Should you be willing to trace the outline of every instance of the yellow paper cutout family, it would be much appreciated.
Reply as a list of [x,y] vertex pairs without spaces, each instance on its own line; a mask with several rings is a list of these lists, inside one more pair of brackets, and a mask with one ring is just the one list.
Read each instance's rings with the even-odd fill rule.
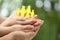
[[20,8],[17,9],[16,14],[17,16],[21,16],[22,18],[26,17],[25,18],[33,17],[34,15],[34,10],[31,11],[31,6],[29,5],[26,9],[25,6],[22,6],[21,10]]

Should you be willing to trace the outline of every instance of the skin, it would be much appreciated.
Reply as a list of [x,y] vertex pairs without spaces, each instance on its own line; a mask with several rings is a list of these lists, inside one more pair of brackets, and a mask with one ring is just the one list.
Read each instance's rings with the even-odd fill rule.
[[[16,12],[14,15],[14,13],[2,23],[1,24],[1,25],[6,26],[10,26],[16,24],[24,24],[22,25],[27,24],[29,24],[29,26],[32,22],[32,25],[35,21],[36,22],[37,17],[36,19],[37,16],[36,15],[32,18],[27,18],[29,19],[23,18],[19,17],[21,16],[16,16]],[[7,22],[8,21],[10,22]]]
[[4,17],[0,16],[0,24],[7,18],[5,17]]
[[[16,15],[12,14],[10,17],[7,18],[4,22],[2,22],[0,26],[2,29],[0,29],[0,34],[1,34],[1,36],[3,36],[3,37],[0,38],[0,40],[32,40],[35,36],[36,35],[40,27],[43,24],[43,20],[38,19],[37,16],[34,16],[33,18],[29,18],[29,19],[22,19],[22,18],[16,16]],[[7,32],[6,31],[7,31]],[[3,35],[4,35],[4,36]]]

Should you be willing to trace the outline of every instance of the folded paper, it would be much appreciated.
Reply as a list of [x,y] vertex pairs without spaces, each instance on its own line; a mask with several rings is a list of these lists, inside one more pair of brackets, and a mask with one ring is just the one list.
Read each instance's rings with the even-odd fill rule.
[[33,17],[34,15],[34,10],[31,10],[31,6],[29,5],[26,9],[25,6],[22,6],[21,10],[20,8],[17,9],[16,14],[17,16],[21,16],[22,18],[26,17],[25,18]]

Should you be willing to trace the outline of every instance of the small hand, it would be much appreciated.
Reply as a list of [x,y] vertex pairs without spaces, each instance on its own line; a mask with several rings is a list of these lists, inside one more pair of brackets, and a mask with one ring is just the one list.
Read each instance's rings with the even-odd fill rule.
[[11,16],[6,19],[2,24],[1,22],[1,25],[6,26],[11,26],[15,24],[32,24],[37,21],[34,20],[36,19],[27,19],[26,21],[26,18],[21,18],[20,16],[16,16],[16,12],[15,14],[11,14]]

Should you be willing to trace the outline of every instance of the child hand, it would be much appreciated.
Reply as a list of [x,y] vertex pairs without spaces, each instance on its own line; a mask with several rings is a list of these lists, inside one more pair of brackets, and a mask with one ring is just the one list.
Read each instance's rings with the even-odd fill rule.
[[32,22],[32,25],[35,21],[36,23],[35,19],[27,19],[26,21],[26,18],[21,18],[20,16],[16,16],[16,12],[15,14],[11,14],[11,16],[6,19],[2,24],[1,22],[1,25],[6,26],[10,26],[16,24],[31,24]]

